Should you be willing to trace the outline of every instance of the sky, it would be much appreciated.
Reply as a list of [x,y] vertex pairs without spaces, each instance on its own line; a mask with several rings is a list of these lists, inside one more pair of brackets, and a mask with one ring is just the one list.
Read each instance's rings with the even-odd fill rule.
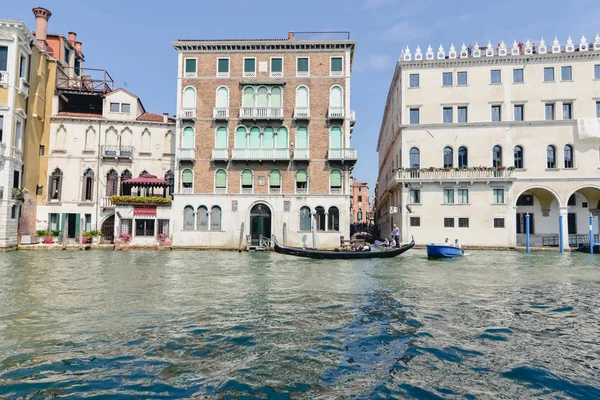
[[0,18],[23,20],[32,31],[36,26],[31,8],[41,6],[51,10],[48,32],[66,34],[70,31],[77,32],[85,57],[85,67],[107,69],[118,87],[124,87],[141,98],[147,111],[175,114],[177,57],[171,42],[180,39],[257,38],[286,38],[288,31],[350,31],[351,38],[357,41],[351,84],[351,109],[356,110],[356,123],[350,146],[358,148],[359,159],[352,174],[359,180],[368,182],[373,194],[378,171],[376,145],[387,95],[396,62],[405,45],[414,51],[418,43],[424,51],[430,43],[435,50],[442,43],[447,50],[453,42],[458,50],[462,43],[496,44],[503,40],[509,45],[515,40],[524,42],[529,38],[537,43],[542,35],[548,43],[557,35],[563,45],[570,34],[576,44],[584,33],[590,42],[600,28],[600,8],[595,0],[556,1],[506,0],[501,2],[466,0],[342,0],[221,0],[217,1],[201,0],[134,0],[72,1],[60,0],[16,1],[4,0],[0,13]]

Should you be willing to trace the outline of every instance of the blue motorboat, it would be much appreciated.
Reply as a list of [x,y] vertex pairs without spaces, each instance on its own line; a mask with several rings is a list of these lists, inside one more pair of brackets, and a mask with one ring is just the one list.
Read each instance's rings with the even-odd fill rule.
[[428,244],[427,247],[427,252],[428,258],[449,258],[460,257],[464,255],[464,253],[462,249],[453,246],[449,246],[444,244]]

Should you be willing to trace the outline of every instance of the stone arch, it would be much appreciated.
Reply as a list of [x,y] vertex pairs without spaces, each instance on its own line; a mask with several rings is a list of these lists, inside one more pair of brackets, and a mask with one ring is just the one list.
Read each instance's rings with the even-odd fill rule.
[[537,198],[541,205],[543,210],[545,209],[549,209],[552,202],[554,199],[556,202],[558,207],[562,207],[561,199],[557,192],[550,188],[545,186],[531,186],[521,191],[516,195],[514,199],[516,208],[519,197],[526,192],[530,193]]
[[573,194],[578,193],[585,197],[588,202],[588,208],[590,212],[596,216],[600,214],[600,185],[588,184],[586,185],[582,185],[570,192],[566,199],[567,203],[568,200]]

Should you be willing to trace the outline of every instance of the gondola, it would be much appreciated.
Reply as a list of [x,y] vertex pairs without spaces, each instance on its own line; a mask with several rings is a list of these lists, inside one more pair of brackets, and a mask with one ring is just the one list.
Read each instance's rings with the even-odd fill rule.
[[[590,245],[588,244],[580,244],[580,245],[577,249],[576,247],[576,251],[584,253],[590,253]],[[600,254],[600,245],[599,243],[595,243],[594,246],[594,254]]]
[[313,249],[307,249],[280,245],[277,240],[274,234],[272,238],[275,251],[277,253],[301,257],[320,259],[348,260],[357,259],[391,258],[399,255],[409,250],[415,245],[414,237],[411,242],[400,247],[388,250],[355,251],[324,251]]

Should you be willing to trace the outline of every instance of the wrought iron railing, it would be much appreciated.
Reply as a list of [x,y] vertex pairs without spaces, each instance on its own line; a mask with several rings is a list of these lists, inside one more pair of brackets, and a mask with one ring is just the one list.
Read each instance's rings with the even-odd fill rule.
[[94,92],[107,93],[114,90],[114,81],[110,75],[106,70],[89,68],[73,67],[61,67],[63,66],[57,68],[56,79],[56,88],[66,90],[84,92]]

